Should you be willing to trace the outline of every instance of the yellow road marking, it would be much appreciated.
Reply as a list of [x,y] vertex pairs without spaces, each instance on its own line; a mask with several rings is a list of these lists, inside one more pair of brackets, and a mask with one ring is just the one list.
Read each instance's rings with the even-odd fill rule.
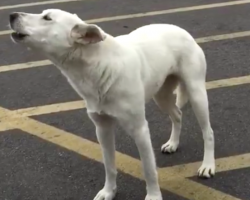
[[52,4],[65,3],[79,1],[84,1],[82,0],[52,0],[48,1],[37,2],[29,3],[20,4],[12,5],[2,6],[1,5],[0,10],[4,10],[17,8],[30,7],[34,6],[47,5]]
[[[164,185],[163,189],[165,189],[171,192],[188,199],[191,200],[242,200],[228,194],[226,194],[222,192],[198,183],[187,179],[174,179],[168,180],[167,176],[165,179],[169,181],[162,181],[162,177],[159,181],[161,186]],[[160,178],[162,174],[159,174]]]
[[12,129],[14,128],[12,126],[8,126],[10,125],[2,122],[0,122],[0,132],[4,132]]
[[47,105],[35,107],[31,107],[17,110],[11,111],[8,112],[9,115],[5,117],[11,118],[17,116],[16,114],[18,114],[19,117],[24,117],[41,115],[50,113],[54,113],[72,110],[76,110],[81,108],[85,108],[85,102],[82,100],[78,101],[76,101],[61,103]]
[[[102,162],[102,158],[100,146],[98,144],[80,137],[73,134],[34,120],[27,117],[23,117],[19,116],[14,120],[10,120],[6,118],[2,121],[3,124],[7,124],[8,127],[17,128],[22,130],[29,134],[33,135],[77,153],[85,157],[89,158],[98,162]],[[182,177],[177,173],[173,174],[176,171],[167,171],[170,169],[165,169],[163,170],[159,170],[159,181],[161,188],[169,191],[185,198],[192,200],[212,200],[210,199],[219,200],[225,199],[230,200],[240,200],[232,196],[187,179],[183,179],[186,177]],[[130,175],[139,179],[144,180],[142,174],[141,162],[138,160],[122,153],[116,152],[116,163],[118,170]],[[6,116],[9,110],[0,107],[0,117]],[[192,171],[194,169],[188,169],[188,171]],[[226,162],[230,164],[230,161]],[[225,159],[230,159],[230,157]]]
[[[7,112],[8,116],[1,116],[8,119],[13,118],[17,116],[22,117],[35,116],[45,114],[60,112],[85,108],[85,102],[82,100],[78,100],[80,101],[75,101],[63,103],[59,103],[47,105],[31,107],[27,108],[20,109]],[[250,74],[249,76],[235,77],[233,78],[223,79],[207,82],[207,90],[219,88],[228,87],[246,84],[250,84]]]
[[0,67],[0,72],[4,72],[9,71],[23,69],[37,67],[51,65],[51,62],[48,60],[41,60],[43,61],[38,61],[23,63],[16,64],[10,65],[5,65]]
[[7,35],[13,32],[14,31],[8,30],[3,30],[5,31],[0,31],[0,36],[3,35]]
[[[220,35],[216,35],[205,37],[198,38],[195,40],[199,43],[205,43],[215,41],[232,39],[237,38],[246,37],[250,36],[250,31],[245,31],[241,32],[238,32],[226,34]],[[18,70],[30,68],[45,66],[53,64],[48,60],[40,60],[42,61],[37,61],[24,63],[9,65],[0,66],[0,73],[14,70]]]
[[245,37],[249,37],[250,35],[250,31],[245,31],[241,32],[238,32],[226,34],[217,35],[205,37],[198,38],[196,39],[197,43],[205,43],[215,41],[225,40],[238,38]]
[[[216,159],[216,163],[217,167],[216,171],[218,172],[222,172],[240,169],[245,168],[249,168],[250,166],[250,153],[246,153],[246,154],[237,155],[233,156]],[[171,176],[177,174],[182,177],[191,177],[196,176],[198,167],[201,165],[201,162],[196,162],[192,163],[177,165],[170,167],[160,168],[159,171],[160,173],[164,173],[168,172],[168,176]]]
[[[98,162],[102,162],[101,150],[99,144],[93,142],[73,134],[57,128],[43,123],[27,117],[23,117],[23,116],[16,113],[16,120],[9,120],[8,118],[4,118],[8,112],[12,112],[10,110],[0,107],[0,115],[1,121],[0,126],[9,127],[9,129],[13,129],[17,128],[22,130],[32,135],[34,135],[45,140],[58,145],[67,149],[75,152],[85,157],[89,158]],[[135,175],[134,173],[138,174],[140,170],[135,167],[138,165],[140,169],[139,161],[127,155],[117,152],[116,151],[116,156],[121,158],[117,160],[117,165],[121,168],[125,168],[127,164],[130,166],[134,166],[133,170],[129,170],[128,173]]]
[[9,115],[4,117],[11,118],[16,117],[17,115],[15,114],[19,114],[18,116],[23,117],[35,116],[40,115],[51,113],[61,112],[65,111],[81,109],[81,108],[85,108],[85,102],[82,100],[78,100],[80,101],[75,101],[63,103],[59,103],[41,106],[38,106],[20,109],[8,112]]
[[223,79],[207,82],[207,88],[208,90],[211,89],[226,87],[241,85],[245,84],[249,84],[250,82],[250,75],[245,76],[231,78]]

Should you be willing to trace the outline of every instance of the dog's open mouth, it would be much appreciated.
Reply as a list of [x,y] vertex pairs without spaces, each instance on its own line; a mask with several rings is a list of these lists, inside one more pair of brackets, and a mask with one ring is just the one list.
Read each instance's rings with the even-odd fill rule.
[[11,35],[13,39],[18,40],[23,40],[28,36],[30,35],[22,33],[17,32],[13,32]]

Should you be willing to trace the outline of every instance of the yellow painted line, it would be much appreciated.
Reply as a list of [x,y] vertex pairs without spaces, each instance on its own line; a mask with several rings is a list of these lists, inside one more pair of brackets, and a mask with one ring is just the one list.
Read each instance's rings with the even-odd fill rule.
[[[98,162],[102,162],[101,148],[100,148],[99,144],[88,140],[73,134],[65,131],[43,123],[27,117],[18,116],[18,113],[15,120],[10,120],[7,118],[3,118],[10,110],[0,107],[0,115],[2,124],[7,124],[8,127],[13,127],[11,129],[18,128],[30,134],[38,137],[55,144],[65,148],[71,151],[73,151],[87,158],[94,160]],[[116,163],[119,169],[123,169],[128,168],[125,166],[133,166],[124,171],[134,176],[141,174],[141,170],[140,161],[122,153],[116,152],[116,156],[119,158]]]
[[48,60],[43,60],[41,61],[37,61],[24,63],[9,65],[5,65],[0,67],[0,72],[4,72],[8,71],[17,70],[29,68],[44,66],[51,65],[51,62]]
[[[53,143],[69,150],[77,153],[87,158],[94,160],[98,162],[102,162],[101,148],[98,144],[80,137],[73,134],[56,128],[48,125],[26,117],[17,117],[15,121],[10,121],[6,118],[3,122],[8,124],[9,127],[21,129],[27,133],[43,139],[49,142]],[[210,199],[219,200],[240,200],[229,195],[190,180],[184,179],[184,177],[180,177],[179,174],[173,174],[169,177],[169,173],[165,171],[159,171],[159,181],[161,188],[169,191],[185,198],[192,200],[212,200]],[[122,153],[116,152],[116,163],[118,170],[126,174],[128,174],[136,178],[143,180],[141,162],[138,160]],[[5,116],[9,110],[0,107],[0,117]]]
[[[42,61],[38,61],[23,63],[10,65],[0,66],[0,73],[14,70],[18,70],[30,68],[37,67],[45,66],[53,64],[48,60],[40,60]],[[209,36],[207,37],[198,38],[195,40],[199,43],[205,43],[215,41],[225,40],[237,38],[246,37],[250,36],[250,31],[242,31],[244,32],[239,32],[226,34],[220,35]],[[1,32],[0,34],[1,36]]]
[[[217,173],[220,172],[222,172],[234,170],[246,168],[249,168],[250,166],[250,153],[245,153],[247,154],[244,154],[232,156],[221,158],[216,159],[216,163],[217,167],[216,169]],[[165,174],[163,173],[168,173],[168,176],[171,176],[171,174],[179,174],[179,176],[184,177],[191,177],[196,176],[198,167],[201,165],[201,162],[195,162],[193,163],[177,165],[172,167],[167,167],[159,169],[160,173]]]
[[13,126],[8,126],[10,125],[2,122],[0,122],[0,132],[4,132],[15,128],[11,127]]
[[236,0],[238,1],[234,1],[219,3],[210,4],[202,5],[187,7],[176,8],[172,9],[156,11],[140,13],[134,14],[124,15],[109,17],[100,18],[98,19],[88,20],[89,23],[97,23],[111,21],[129,19],[134,18],[138,18],[152,16],[168,14],[184,12],[192,11],[209,9],[223,7],[239,5],[246,4],[250,3],[250,0]]
[[0,31],[0,36],[3,35],[7,35],[13,32],[14,31],[8,30],[3,30],[5,31]]
[[[15,118],[16,116],[23,117],[34,116],[52,113],[74,110],[85,108],[85,102],[82,100],[78,100],[80,101],[75,101],[62,103],[58,103],[54,104],[39,106],[32,107],[20,109],[12,111],[9,111],[6,115],[1,117],[0,120],[4,118]],[[228,87],[246,84],[250,84],[250,75],[248,76],[237,77],[231,78],[218,80],[207,82],[207,88],[208,90],[212,89]]]
[[218,88],[234,86],[245,84],[249,84],[250,82],[250,75],[246,75],[248,76],[244,76],[231,78],[218,80],[207,82],[207,89],[211,89]]
[[26,108],[12,111],[9,112],[9,116],[8,117],[12,116],[16,116],[16,114],[21,117],[35,116],[40,115],[51,113],[63,112],[64,111],[82,109],[80,108],[85,108],[85,102],[82,100],[78,101],[76,101],[63,103],[53,104],[41,106],[35,107]]
[[[162,177],[161,179],[160,177],[160,185],[163,186],[162,189],[165,189],[171,192],[190,200],[242,200],[238,198],[237,198],[233,196],[214,189],[199,183],[186,179],[173,179],[166,181],[162,181]],[[160,176],[161,177],[161,173]]]
[[26,3],[13,5],[1,6],[0,9],[1,10],[13,9],[17,8],[30,7],[34,6],[47,5],[51,4],[66,3],[78,1],[84,1],[82,0],[52,0],[48,1],[36,2],[30,3]]
[[225,40],[238,38],[245,37],[249,37],[250,35],[250,31],[245,31],[241,32],[238,32],[226,34],[217,35],[205,37],[198,38],[196,39],[197,43],[205,43],[215,41]]
[[[102,158],[100,146],[96,143],[90,141],[77,136],[70,133],[53,127],[36,121],[32,119],[26,118],[20,118],[20,120],[9,122],[13,128],[17,127],[23,131],[30,134],[60,146],[69,150],[77,153],[85,157],[98,162],[102,163]],[[181,177],[177,174],[170,174],[164,171],[159,171],[159,181],[161,188],[191,200],[208,200],[215,199],[238,200],[238,199],[226,194],[211,188],[202,185],[186,179],[183,179],[186,177]],[[141,162],[138,160],[122,153],[116,152],[116,165],[119,171],[132,176],[141,180],[145,180],[142,174]]]

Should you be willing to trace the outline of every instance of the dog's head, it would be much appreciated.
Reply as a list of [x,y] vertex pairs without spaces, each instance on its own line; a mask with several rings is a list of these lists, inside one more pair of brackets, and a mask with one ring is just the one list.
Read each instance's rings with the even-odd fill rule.
[[72,14],[58,9],[49,9],[44,11],[40,14],[22,13],[14,13],[10,14],[10,26],[14,31],[11,35],[12,40],[17,43],[21,43],[26,45],[29,47],[37,49],[45,53],[56,53],[57,51],[66,50],[71,47],[75,45],[88,45],[92,43],[100,42],[105,39],[106,35],[102,29],[94,24],[88,24],[82,21],[76,14]]

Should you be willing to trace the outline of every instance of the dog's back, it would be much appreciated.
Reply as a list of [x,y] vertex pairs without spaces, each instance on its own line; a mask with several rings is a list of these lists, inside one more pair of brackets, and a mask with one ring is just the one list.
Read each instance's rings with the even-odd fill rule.
[[[164,24],[153,24],[141,27],[133,31],[129,34],[116,37],[116,40],[124,44],[137,50],[138,53],[141,57],[142,62],[141,67],[141,74],[142,80],[144,84],[146,95],[146,99],[150,99],[163,84],[167,77],[167,76],[172,75],[182,76],[181,73],[184,74],[189,73],[186,71],[201,70],[203,73],[206,65],[196,65],[193,66],[189,64],[198,60],[204,60],[204,55],[202,50],[191,35],[185,30],[179,27],[174,25]],[[200,66],[200,69],[191,69],[196,66]]]

